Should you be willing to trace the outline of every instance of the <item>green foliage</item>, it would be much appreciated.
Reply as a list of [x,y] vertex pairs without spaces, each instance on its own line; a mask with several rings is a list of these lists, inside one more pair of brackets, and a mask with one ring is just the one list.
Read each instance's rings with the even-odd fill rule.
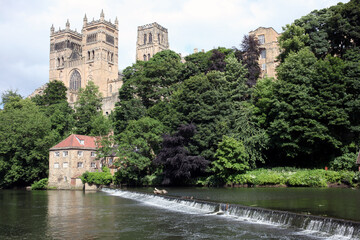
[[250,168],[249,157],[245,150],[244,146],[242,142],[230,137],[224,136],[223,140],[219,144],[217,149],[215,155],[216,160],[212,162],[213,166],[211,170],[213,171],[215,175],[220,181],[227,182],[230,178],[236,174],[243,173]]
[[13,90],[9,89],[11,90],[7,90],[1,94],[1,100],[0,105],[1,105],[5,106],[6,104],[7,103],[13,101],[19,101],[17,100],[22,99],[22,97],[21,95],[17,93],[17,90]]
[[239,174],[233,177],[228,183],[242,184],[257,185],[285,185],[295,187],[327,187],[328,183],[333,184],[338,184],[343,183],[352,186],[360,180],[356,172],[348,171],[326,171],[322,169],[316,169],[312,170],[306,169],[284,168],[274,168],[272,169],[260,169],[249,171],[244,174]]
[[105,118],[102,114],[101,108],[102,104],[102,97],[97,86],[91,81],[89,81],[85,88],[79,90],[79,96],[77,101],[75,104],[75,117],[76,121],[75,126],[75,131],[77,134],[90,135],[105,135],[109,133],[110,129],[110,124]]
[[48,189],[48,180],[49,179],[45,178],[38,181],[35,181],[31,186],[31,190],[44,190]]
[[309,36],[306,34],[304,29],[294,24],[289,25],[288,23],[285,28],[284,26],[283,28],[283,32],[280,36],[279,39],[279,43],[280,47],[282,50],[281,54],[279,56],[279,60],[283,63],[285,59],[291,52],[294,53],[304,48],[309,40]]
[[25,186],[47,176],[48,162],[48,149],[55,144],[55,138],[51,133],[51,125],[50,120],[46,117],[38,106],[29,99],[19,99],[16,101],[11,101],[6,104],[5,110],[0,111],[0,187]]
[[356,162],[357,154],[352,152],[353,153],[344,153],[344,154],[340,156],[335,158],[334,160],[330,162],[329,167],[330,165],[330,169],[337,171],[341,170],[356,171],[357,167]]
[[162,123],[149,117],[145,117],[138,120],[129,121],[128,125],[124,131],[119,136],[120,140],[118,150],[118,155],[121,160],[115,163],[121,167],[115,175],[115,183],[125,183],[138,184],[142,177],[152,172],[152,168],[151,163],[160,149],[160,145],[162,140],[161,136],[164,134],[165,128]]
[[108,185],[113,182],[113,178],[111,174],[109,169],[106,167],[104,167],[102,172],[89,172],[87,171],[80,176],[80,180],[81,179],[83,183],[93,184],[100,185]]

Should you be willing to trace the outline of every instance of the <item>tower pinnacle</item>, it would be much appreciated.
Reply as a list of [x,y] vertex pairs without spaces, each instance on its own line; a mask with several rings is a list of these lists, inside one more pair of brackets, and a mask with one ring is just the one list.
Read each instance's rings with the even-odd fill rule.
[[54,25],[52,24],[51,28],[50,31],[51,29],[51,34],[53,34],[55,29],[54,30]]
[[105,17],[103,9],[102,10],[100,16],[100,20],[103,21],[104,21],[104,17]]
[[66,29],[69,30],[70,29],[70,25],[69,20],[68,18],[66,24]]

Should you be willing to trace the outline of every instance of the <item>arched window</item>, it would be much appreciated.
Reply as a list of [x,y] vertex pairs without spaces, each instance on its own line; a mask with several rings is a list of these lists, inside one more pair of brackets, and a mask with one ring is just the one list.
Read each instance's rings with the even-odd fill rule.
[[109,92],[112,93],[112,85],[110,84],[109,88]]
[[147,58],[145,54],[143,56],[145,62],[147,59]]
[[90,58],[91,55],[89,50],[88,53],[88,60],[90,60],[91,56]]
[[60,58],[57,58],[57,67],[60,67]]
[[81,78],[80,73],[76,70],[74,70],[71,75],[70,79],[70,83],[69,85],[71,90],[77,90],[81,88]]
[[149,43],[152,43],[152,35],[153,34],[149,33]]
[[160,34],[158,34],[158,41],[160,44]]
[[144,44],[146,44],[147,39],[147,35],[145,33],[144,35]]
[[113,58],[114,54],[112,52],[111,54],[111,62],[114,62]]
[[150,54],[148,54],[148,60],[150,60]]
[[95,51],[93,49],[92,54],[92,59],[94,59]]
[[64,66],[64,57],[61,58],[62,66]]

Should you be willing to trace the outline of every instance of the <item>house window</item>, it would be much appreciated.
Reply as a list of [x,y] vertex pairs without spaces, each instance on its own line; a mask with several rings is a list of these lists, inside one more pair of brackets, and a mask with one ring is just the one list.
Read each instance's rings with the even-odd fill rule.
[[78,151],[78,153],[77,153],[79,157],[82,157],[83,155],[83,151]]
[[59,168],[59,163],[57,162],[54,163],[54,168]]
[[262,70],[265,71],[266,69],[266,64],[264,64],[266,63],[262,64]]
[[96,163],[95,162],[91,162],[91,168],[96,168]]
[[68,155],[68,151],[63,151],[63,157],[67,157]]
[[265,59],[266,57],[266,49],[261,49],[260,53],[260,57],[261,59]]
[[63,168],[68,168],[68,162],[64,162],[63,164]]
[[91,152],[91,157],[95,157],[96,155],[96,153],[95,152]]
[[83,168],[83,162],[77,162],[77,168]]
[[265,43],[265,36],[263,35],[259,35],[258,38],[259,44],[261,45]]
[[54,155],[55,157],[59,157],[60,156],[60,152],[55,152]]
[[109,158],[109,165],[112,165],[113,161],[113,158]]

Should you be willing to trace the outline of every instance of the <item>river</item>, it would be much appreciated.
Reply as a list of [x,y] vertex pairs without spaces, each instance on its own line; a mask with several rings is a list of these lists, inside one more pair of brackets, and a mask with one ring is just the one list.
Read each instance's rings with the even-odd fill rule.
[[[358,240],[358,228],[354,230],[360,223],[356,218],[360,216],[359,209],[356,205],[360,206],[360,191],[348,189],[295,189],[289,188],[279,189],[218,189],[196,188],[169,188],[169,194],[180,198],[165,198],[157,197],[147,194],[151,189],[145,188],[127,191],[107,190],[96,192],[66,191],[40,191],[0,190],[0,239],[158,239],[301,239],[348,239],[352,237]],[[357,222],[345,221],[341,226],[334,219],[331,226],[337,231],[328,232],[318,227],[316,229],[283,223],[285,213],[270,212],[248,209],[246,215],[235,204],[264,207],[295,212],[339,217],[336,212],[348,212],[342,218],[353,219]],[[191,197],[208,201],[204,204],[201,200],[194,203]],[[313,226],[320,222],[310,219]],[[229,209],[224,205],[217,202],[229,203]],[[289,215],[299,222],[298,216]],[[276,214],[280,215],[281,221],[277,221]],[[354,224],[349,227],[344,227],[349,223]]]

